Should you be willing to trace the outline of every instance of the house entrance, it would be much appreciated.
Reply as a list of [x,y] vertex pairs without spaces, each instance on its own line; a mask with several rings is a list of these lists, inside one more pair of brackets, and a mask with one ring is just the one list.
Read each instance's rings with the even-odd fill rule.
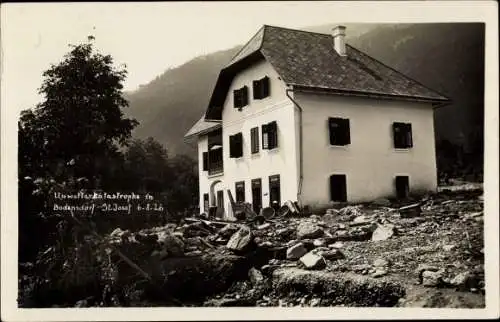
[[396,176],[395,182],[396,190],[396,194],[398,199],[404,199],[408,197],[409,195],[409,177],[407,176]]
[[252,205],[253,211],[258,214],[259,214],[260,210],[262,207],[262,195],[261,180],[260,178],[258,179],[254,179],[251,181],[252,199]]
[[270,202],[269,206],[274,208],[277,211],[281,206],[281,201],[280,180],[280,176],[278,175],[274,175],[269,177],[269,197],[270,195],[269,202]]

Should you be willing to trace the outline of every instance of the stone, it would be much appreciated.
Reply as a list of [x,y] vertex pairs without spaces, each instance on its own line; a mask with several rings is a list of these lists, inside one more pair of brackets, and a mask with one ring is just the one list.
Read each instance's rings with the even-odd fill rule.
[[336,216],[333,214],[328,214],[328,213],[324,215],[322,219],[326,226],[331,227],[335,225],[336,221]]
[[294,230],[290,228],[286,227],[288,228],[283,228],[276,230],[276,235],[282,238],[287,238],[291,236]]
[[336,242],[327,246],[330,248],[339,249],[344,247],[344,243],[340,241],[336,241]]
[[435,287],[440,286],[443,282],[443,271],[441,270],[435,272],[426,270],[422,272],[422,285],[428,287]]
[[389,261],[383,258],[378,258],[373,262],[373,266],[376,267],[386,267],[390,265]]
[[269,223],[265,223],[256,227],[258,230],[262,230],[270,227],[272,225]]
[[220,230],[219,229],[218,236],[219,236],[223,238],[228,239],[235,233],[239,230],[238,226],[237,226],[233,224],[228,224],[225,226]]
[[374,241],[383,241],[388,239],[392,237],[395,233],[395,229],[394,225],[390,224],[385,224],[387,225],[378,225],[378,226],[373,233],[372,236],[371,240]]
[[376,269],[374,273],[373,272],[371,276],[375,278],[381,277],[387,275],[388,271],[385,269]]
[[313,241],[313,245],[316,247],[321,247],[325,245],[326,243],[324,239],[316,239]]
[[318,269],[322,269],[326,267],[326,262],[324,258],[322,256],[317,254],[313,252],[309,252],[300,258],[300,261],[303,266],[307,269],[314,270]]
[[430,271],[435,272],[439,270],[439,268],[438,267],[426,264],[420,264],[415,271],[418,276],[420,277],[423,272],[426,271]]
[[454,245],[443,245],[443,247],[442,247],[444,251],[448,251],[447,252],[452,250],[456,248],[456,246]]
[[242,226],[237,232],[232,235],[226,246],[230,250],[236,253],[241,253],[249,250],[253,246],[254,242],[254,237],[251,230],[248,226]]
[[344,254],[339,250],[337,249],[329,249],[325,250],[322,250],[316,253],[326,259],[331,260],[336,260],[345,258]]
[[305,247],[303,243],[299,243],[292,246],[287,249],[287,253],[286,255],[287,259],[292,260],[296,260],[300,258],[307,253],[307,249]]
[[119,228],[114,229],[110,235],[112,237],[120,237],[127,231],[125,231],[118,227]]
[[322,228],[312,222],[304,221],[305,222],[301,222],[297,228],[297,239],[318,238],[322,236],[323,236],[324,232]]
[[458,290],[463,291],[467,291],[471,289],[472,288],[478,288],[479,284],[479,280],[477,276],[468,271],[457,274],[450,282],[450,284],[456,287]]
[[357,224],[368,223],[369,221],[368,217],[365,215],[361,215],[354,218],[353,223]]
[[261,284],[264,280],[264,278],[261,272],[257,269],[253,267],[249,269],[248,275],[250,280],[252,284],[252,285],[256,286]]

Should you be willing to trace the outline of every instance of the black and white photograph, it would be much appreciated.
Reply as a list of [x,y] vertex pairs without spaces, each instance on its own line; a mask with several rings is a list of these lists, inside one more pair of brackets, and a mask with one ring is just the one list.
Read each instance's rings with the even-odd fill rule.
[[184,320],[196,309],[198,319],[213,319],[230,312],[235,319],[276,318],[369,318],[373,308],[373,317],[435,318],[438,311],[454,317],[499,317],[498,252],[498,3],[491,1],[398,1],[379,3],[375,1],[201,2],[43,3],[3,3],[1,8],[2,250],[2,320]]

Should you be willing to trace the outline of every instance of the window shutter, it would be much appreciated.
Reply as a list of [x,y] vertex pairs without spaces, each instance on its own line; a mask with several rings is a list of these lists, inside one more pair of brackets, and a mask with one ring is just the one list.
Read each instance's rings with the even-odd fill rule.
[[232,136],[229,136],[229,142],[230,148],[229,146],[230,154],[230,158],[233,158],[234,156],[235,146],[234,142],[235,144],[234,136],[230,135]]
[[208,169],[208,152],[203,152],[202,157],[202,167],[203,171],[207,171]]
[[407,142],[406,146],[410,148],[413,147],[412,134],[412,130],[411,123],[407,123],[406,126],[406,138]]
[[233,104],[234,108],[238,108],[240,107],[239,100],[238,90],[233,90]]
[[394,122],[393,125],[393,133],[394,147],[396,148],[400,148],[399,139],[400,135],[399,131],[400,133],[399,123]]
[[256,80],[254,80],[253,83],[253,98],[256,99],[260,99],[260,85],[261,85],[260,81]]
[[262,93],[261,98],[264,98],[270,95],[270,87],[269,76],[268,78],[267,76],[262,79],[261,86]]
[[236,156],[238,157],[242,157],[243,155],[243,138],[242,133],[238,133],[237,135],[236,133],[236,145],[237,147],[236,152]]
[[262,127],[262,149],[268,149],[269,147],[269,139],[268,126],[267,124],[263,124]]
[[269,149],[272,149],[277,147],[278,146],[277,123],[278,122],[274,121],[268,124],[269,140]]
[[241,98],[241,106],[245,106],[248,105],[248,88],[249,87],[245,86],[241,89],[242,100]]
[[256,153],[259,152],[259,142],[258,131],[258,127],[255,127],[251,129],[251,151],[252,153]]
[[350,134],[350,124],[349,119],[343,119],[343,128],[342,130],[344,134],[344,138],[343,143],[345,145],[347,145],[351,143]]

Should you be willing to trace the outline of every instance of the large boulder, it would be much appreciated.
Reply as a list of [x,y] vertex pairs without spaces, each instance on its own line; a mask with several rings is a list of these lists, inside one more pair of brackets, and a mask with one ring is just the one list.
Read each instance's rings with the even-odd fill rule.
[[374,241],[383,241],[388,239],[395,235],[395,226],[391,224],[387,224],[385,225],[379,225],[375,230],[372,235],[371,240]]
[[226,246],[230,250],[236,253],[243,253],[247,251],[252,249],[255,245],[254,241],[254,237],[251,230],[248,226],[242,226],[237,232],[232,235]]
[[296,233],[298,239],[307,239],[311,238],[312,239],[321,237],[324,233],[323,229],[316,224],[312,222],[308,221],[303,221],[298,225]]

